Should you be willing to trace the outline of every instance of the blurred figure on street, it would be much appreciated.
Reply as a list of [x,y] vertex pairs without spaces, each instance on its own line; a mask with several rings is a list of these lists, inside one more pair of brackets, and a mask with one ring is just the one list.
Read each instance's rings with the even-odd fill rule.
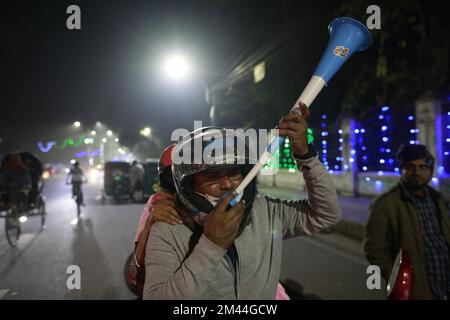
[[31,190],[31,178],[29,170],[26,165],[22,160],[20,154],[16,153],[12,153],[7,155],[4,161],[3,172],[5,181],[6,189],[13,191],[19,190],[23,190],[27,191]]
[[160,158],[158,169],[159,182],[154,187],[156,193],[150,196],[141,215],[134,242],[134,251],[128,260],[126,265],[127,273],[127,281],[128,285],[137,296],[141,297],[145,279],[145,270],[144,265],[146,250],[146,246],[150,230],[152,226],[156,221],[160,221],[172,224],[182,223],[178,215],[174,202],[175,198],[174,194],[175,190],[172,179],[171,164],[171,153],[175,145],[174,144],[167,147],[163,152]]
[[129,172],[130,191],[132,199],[137,202],[141,201],[143,197],[143,187],[145,172],[144,167],[139,163],[135,160],[130,167]]
[[72,195],[73,199],[77,194],[80,198],[81,203],[84,207],[85,206],[83,194],[82,189],[82,185],[83,183],[87,183],[87,179],[83,171],[80,166],[79,162],[75,161],[66,178],[66,184],[71,184],[72,186]]

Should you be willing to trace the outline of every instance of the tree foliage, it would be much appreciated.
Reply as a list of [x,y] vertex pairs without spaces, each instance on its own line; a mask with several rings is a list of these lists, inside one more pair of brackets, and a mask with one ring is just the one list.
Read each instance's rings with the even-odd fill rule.
[[[446,91],[449,86],[450,30],[445,13],[441,4],[414,0],[400,0],[398,1],[378,1],[377,5],[381,8],[381,30],[372,30],[373,44],[371,59],[373,63],[369,63],[356,74],[347,91],[342,104],[342,109],[357,115],[361,113],[366,106],[389,104],[395,109],[395,107],[413,103],[421,94],[429,90],[435,92],[438,96]],[[339,14],[351,16],[364,21],[368,18],[365,9],[374,2],[371,1],[345,1],[339,10]]]

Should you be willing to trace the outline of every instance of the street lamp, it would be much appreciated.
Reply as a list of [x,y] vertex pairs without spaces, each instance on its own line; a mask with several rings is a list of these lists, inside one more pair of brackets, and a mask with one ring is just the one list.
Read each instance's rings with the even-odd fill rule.
[[112,136],[112,134],[113,134],[111,130],[108,130],[107,132],[107,136]]
[[81,126],[81,123],[79,121],[75,121],[73,124],[75,128],[76,127],[77,128]]
[[94,130],[92,130],[91,133],[92,136],[95,136],[96,135],[96,131]]
[[182,79],[190,72],[191,68],[189,64],[185,58],[179,55],[173,55],[168,57],[164,64],[164,70],[167,75],[171,78],[177,80]]
[[119,143],[119,138],[116,137],[114,140],[116,143]]
[[145,128],[140,130],[140,134],[145,137],[149,137],[151,134],[151,129],[149,127],[145,127]]
[[94,144],[94,139],[89,137],[86,137],[83,142],[87,145]]
[[[187,60],[187,59],[180,55],[173,55],[168,57],[163,66],[165,74],[169,77],[174,80],[180,80],[186,77],[187,74],[189,73],[193,74],[191,64]],[[211,105],[210,95],[211,91],[204,79],[197,74],[195,74],[196,77],[202,85],[204,90],[204,98],[207,105],[210,106],[210,119],[211,125],[213,125],[215,112],[214,101]]]

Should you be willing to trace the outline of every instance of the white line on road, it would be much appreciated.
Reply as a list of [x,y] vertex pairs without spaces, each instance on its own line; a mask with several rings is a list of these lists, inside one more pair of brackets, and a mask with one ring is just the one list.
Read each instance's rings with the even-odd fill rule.
[[0,289],[0,299],[2,299],[10,289]]

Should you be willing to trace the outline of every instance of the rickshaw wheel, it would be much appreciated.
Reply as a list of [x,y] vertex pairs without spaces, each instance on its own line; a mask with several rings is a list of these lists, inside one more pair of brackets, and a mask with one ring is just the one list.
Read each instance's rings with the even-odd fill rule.
[[18,242],[21,232],[20,223],[18,219],[16,218],[14,214],[8,214],[5,218],[5,231],[7,239],[9,243],[14,248],[17,244],[17,240]]
[[46,207],[44,199],[40,196],[38,201],[38,211],[41,216],[41,230],[43,230],[45,229],[46,215]]

